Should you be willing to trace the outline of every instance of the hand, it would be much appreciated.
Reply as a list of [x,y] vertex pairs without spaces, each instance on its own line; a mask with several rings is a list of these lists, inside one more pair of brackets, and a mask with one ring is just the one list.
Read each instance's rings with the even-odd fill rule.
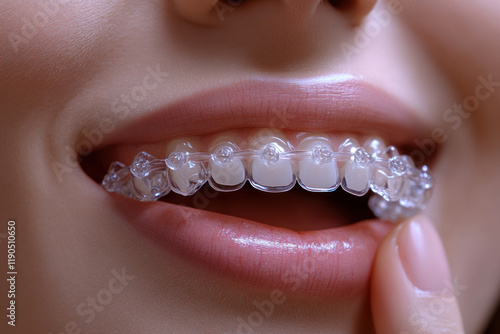
[[376,256],[371,283],[371,306],[376,332],[381,334],[448,333],[464,333],[460,312],[456,298],[456,293],[450,273],[449,267],[440,238],[433,226],[426,217],[418,216],[406,221],[395,227],[383,241]]

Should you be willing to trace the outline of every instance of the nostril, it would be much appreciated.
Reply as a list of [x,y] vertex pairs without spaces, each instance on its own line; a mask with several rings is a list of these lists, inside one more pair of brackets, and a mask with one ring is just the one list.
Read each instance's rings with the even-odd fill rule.
[[363,19],[366,16],[370,13],[376,4],[378,0],[328,0],[329,3],[335,8],[342,12],[349,17],[354,25],[358,25]]
[[237,6],[243,3],[246,0],[225,0],[226,3],[231,6]]
[[340,9],[344,9],[348,7],[352,4],[352,1],[350,0],[329,0],[329,3],[336,8]]
[[224,15],[235,10],[235,8],[242,4],[246,0],[171,0],[172,9],[174,10],[175,14],[189,22],[201,25],[213,26],[221,23],[224,19]]

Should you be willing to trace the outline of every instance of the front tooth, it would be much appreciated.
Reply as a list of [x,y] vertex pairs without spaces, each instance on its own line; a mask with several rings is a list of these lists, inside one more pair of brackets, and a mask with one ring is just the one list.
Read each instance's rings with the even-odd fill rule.
[[251,171],[252,173],[250,181],[252,185],[257,189],[269,192],[281,192],[289,190],[295,185],[295,177],[293,173],[291,161],[287,158],[283,158],[282,154],[285,153],[285,144],[281,142],[281,146],[276,140],[261,147],[260,155],[253,160]]
[[343,175],[341,185],[344,190],[354,195],[361,196],[365,195],[368,192],[370,184],[370,166],[373,161],[373,157],[362,148],[356,147],[357,143],[356,140],[348,139],[339,147],[339,151],[352,154],[351,158],[345,165],[343,169]]
[[185,154],[192,153],[195,151],[189,143],[184,143],[176,146],[173,154],[171,154],[167,160],[174,161],[176,164],[171,164],[167,162],[167,165],[175,166],[175,169],[170,168],[168,174],[171,190],[176,193],[186,196],[194,195],[194,193],[202,187],[206,180],[206,171],[203,163],[199,162],[181,161],[184,159],[172,159],[177,158],[177,154]]
[[215,189],[221,191],[234,191],[240,189],[246,181],[246,175],[244,163],[239,159],[234,157],[234,152],[238,151],[238,147],[234,145],[225,145],[220,146],[215,150],[209,163],[210,173],[209,184]]
[[328,142],[322,141],[315,141],[303,146],[299,146],[299,149],[306,149],[312,151],[312,156],[302,159],[299,164],[299,169],[298,180],[300,185],[305,189],[309,191],[313,191],[322,192],[335,190],[340,185],[340,179],[336,160],[333,156],[333,152]]

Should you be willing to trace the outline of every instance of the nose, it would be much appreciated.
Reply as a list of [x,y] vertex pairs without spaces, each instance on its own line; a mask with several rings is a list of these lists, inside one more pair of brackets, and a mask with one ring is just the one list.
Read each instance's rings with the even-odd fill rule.
[[211,25],[224,20],[225,15],[239,9],[244,7],[257,6],[265,2],[271,3],[275,6],[281,6],[282,13],[296,20],[304,20],[313,18],[315,13],[319,10],[323,10],[325,6],[329,6],[346,18],[354,25],[358,24],[372,9],[378,0],[330,0],[326,1],[322,0],[172,0],[172,3],[178,15],[191,22],[206,25]]
[[[377,0],[202,0],[169,0],[170,10],[183,20],[191,22],[190,29],[184,25],[182,43],[192,48],[195,55],[202,46],[205,54],[218,54],[215,58],[228,64],[238,62],[247,66],[257,67],[269,71],[300,71],[304,73],[339,64],[342,60],[340,46],[344,41],[352,40],[353,27],[372,10]],[[171,31],[181,33],[180,25]]]
[[356,25],[367,15],[368,15],[376,4],[378,0],[329,0],[328,2],[335,8],[342,13],[350,18],[351,22]]

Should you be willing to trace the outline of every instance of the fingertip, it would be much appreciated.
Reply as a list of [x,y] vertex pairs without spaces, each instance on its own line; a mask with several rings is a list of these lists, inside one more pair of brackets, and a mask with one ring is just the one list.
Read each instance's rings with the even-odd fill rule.
[[446,288],[446,283],[451,281],[451,276],[448,263],[443,245],[437,232],[430,221],[426,218],[421,216],[404,223],[403,227],[399,232],[397,238],[397,244],[400,260],[407,276],[414,286],[423,291],[438,292]]
[[438,333],[462,333],[463,329],[459,310],[454,291],[447,291],[451,285],[451,277],[444,249],[438,234],[429,220],[422,216],[415,216],[395,227],[382,242],[375,259],[371,283],[371,303],[374,322],[377,333],[392,334],[411,333],[415,332]]

